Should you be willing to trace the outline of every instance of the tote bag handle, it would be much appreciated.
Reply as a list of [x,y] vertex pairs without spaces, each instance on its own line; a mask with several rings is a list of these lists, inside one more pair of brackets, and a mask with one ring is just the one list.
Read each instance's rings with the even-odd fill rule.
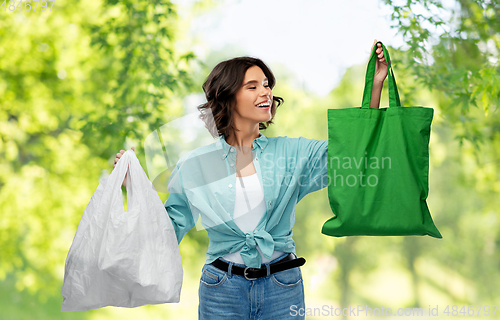
[[401,107],[399,95],[395,79],[393,72],[389,54],[386,48],[382,42],[378,41],[374,46],[371,54],[367,68],[365,80],[365,84],[362,103],[362,108],[369,109],[370,105],[373,85],[375,73],[376,63],[377,55],[376,57],[377,44],[380,43],[381,44],[388,67],[389,87],[389,107]]

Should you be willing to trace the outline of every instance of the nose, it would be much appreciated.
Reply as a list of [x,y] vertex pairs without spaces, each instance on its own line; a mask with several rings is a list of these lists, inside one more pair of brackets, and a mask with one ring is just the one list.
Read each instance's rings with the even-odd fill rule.
[[271,95],[272,91],[270,87],[264,87],[263,85],[263,89],[261,93],[261,96],[267,96],[269,97]]

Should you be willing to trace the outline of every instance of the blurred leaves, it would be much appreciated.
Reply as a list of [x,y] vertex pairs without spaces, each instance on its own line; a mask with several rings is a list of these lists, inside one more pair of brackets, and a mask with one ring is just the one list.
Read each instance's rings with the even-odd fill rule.
[[[411,0],[405,2],[389,0],[384,0],[385,4],[392,10],[391,18],[394,26],[403,36],[408,47],[405,53],[408,58],[404,66],[410,68],[420,83],[432,90],[440,91],[446,99],[439,105],[447,122],[458,131],[456,137],[462,146],[464,140],[471,141],[477,150],[492,137],[492,130],[497,129],[499,121],[500,89],[498,85],[500,74],[500,5],[497,1],[479,0],[463,0],[448,2],[444,5],[442,1],[432,0],[417,1]],[[474,119],[478,116],[486,118],[480,129]]]
[[138,153],[144,137],[181,111],[178,100],[190,90],[190,63],[197,63],[193,52],[181,52],[175,48],[178,20],[175,6],[169,1],[109,1],[101,2],[73,1],[59,4],[57,10],[43,14],[20,12],[2,14],[0,25],[0,282],[8,277],[15,289],[28,292],[44,303],[53,295],[59,296],[64,272],[64,261],[83,211],[98,184],[101,174],[111,171],[113,154],[124,147],[125,138],[132,139]]
[[105,108],[98,108],[82,116],[85,123],[80,129],[84,134],[82,139],[84,143],[100,150],[119,149],[120,145],[107,142],[103,136],[127,136],[131,139],[140,141],[146,134],[161,126],[165,121],[165,116],[171,108],[172,99],[174,95],[186,94],[193,85],[189,76],[189,64],[196,60],[193,52],[179,52],[175,49],[177,28],[177,14],[175,6],[171,2],[157,1],[108,1],[103,8],[101,15],[92,23],[87,24],[91,37],[91,45],[99,49],[101,63],[94,73],[94,82],[100,83],[95,89],[106,103]]

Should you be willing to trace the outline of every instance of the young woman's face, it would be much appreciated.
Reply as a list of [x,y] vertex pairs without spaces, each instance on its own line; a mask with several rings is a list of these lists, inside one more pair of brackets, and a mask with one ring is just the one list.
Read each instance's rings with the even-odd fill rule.
[[[235,118],[236,121],[245,121],[257,123],[265,122],[270,120],[272,116],[271,111],[271,107],[273,100],[272,89],[269,87],[268,80],[261,68],[257,66],[251,66],[246,72],[242,87],[241,86],[236,95]],[[262,103],[268,104],[263,107],[257,107]]]

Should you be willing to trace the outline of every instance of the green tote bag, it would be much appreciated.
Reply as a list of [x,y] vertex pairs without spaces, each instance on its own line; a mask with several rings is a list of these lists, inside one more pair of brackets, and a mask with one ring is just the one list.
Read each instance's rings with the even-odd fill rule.
[[328,197],[334,216],[325,222],[322,229],[323,234],[336,237],[349,236],[386,236],[427,235],[437,238],[442,238],[431,217],[426,201],[428,194],[429,153],[428,148],[433,109],[422,107],[402,107],[400,101],[396,83],[386,47],[382,44],[383,52],[389,67],[388,77],[389,89],[389,108],[371,109],[370,105],[376,62],[376,44],[373,48],[367,69],[362,105],[358,108],[336,109],[328,109],[328,159]]

